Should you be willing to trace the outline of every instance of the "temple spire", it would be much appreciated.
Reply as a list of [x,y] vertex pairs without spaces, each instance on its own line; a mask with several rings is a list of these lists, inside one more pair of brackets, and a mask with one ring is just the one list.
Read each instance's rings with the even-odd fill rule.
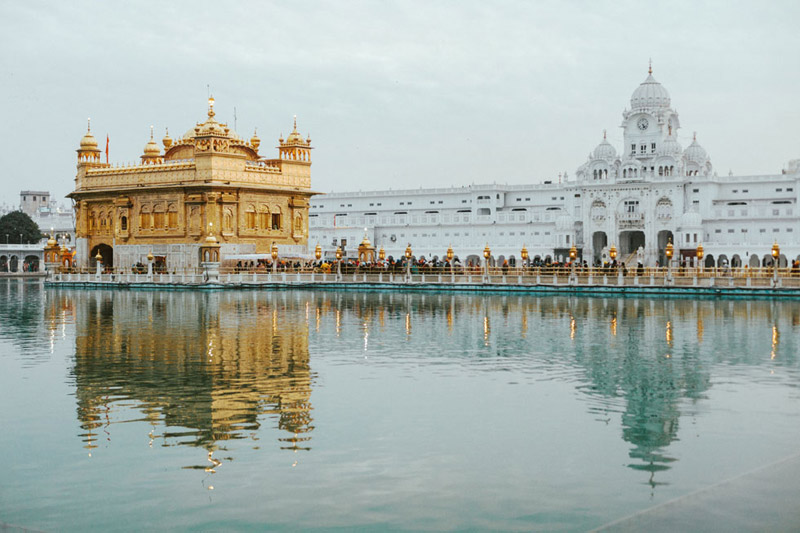
[[652,75],[652,60],[650,57],[649,62],[648,74]]

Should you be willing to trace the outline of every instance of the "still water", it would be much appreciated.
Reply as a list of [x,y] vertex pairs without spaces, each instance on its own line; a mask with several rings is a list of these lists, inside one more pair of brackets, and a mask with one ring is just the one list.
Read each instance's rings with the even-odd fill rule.
[[48,289],[36,282],[0,281],[0,455],[4,460],[0,491],[0,522],[44,530],[433,529],[586,530],[712,486],[797,453],[800,436],[799,301],[703,300],[338,292],[169,292]]

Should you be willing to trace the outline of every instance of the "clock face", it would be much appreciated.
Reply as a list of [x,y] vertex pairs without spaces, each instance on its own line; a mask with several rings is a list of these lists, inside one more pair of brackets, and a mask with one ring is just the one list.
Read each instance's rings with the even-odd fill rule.
[[638,120],[637,124],[639,129],[643,131],[646,130],[649,124],[648,119],[643,117]]

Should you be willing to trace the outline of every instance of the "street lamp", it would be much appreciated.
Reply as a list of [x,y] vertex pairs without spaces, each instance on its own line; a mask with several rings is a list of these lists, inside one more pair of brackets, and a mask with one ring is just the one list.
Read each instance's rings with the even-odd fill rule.
[[321,258],[322,254],[322,250],[320,244],[318,243],[315,248],[315,257],[318,262]]
[[616,247],[612,244],[611,248],[609,250],[609,256],[613,263],[616,259],[617,255],[617,251]]
[[335,255],[337,262],[337,280],[341,280],[341,267],[342,251],[341,247],[337,246],[336,250]]
[[772,246],[773,266],[773,283],[777,286],[778,278],[778,268],[780,253],[780,248],[776,240]]
[[277,244],[273,241],[271,248],[272,266],[272,272],[275,273],[277,268],[278,249]]
[[483,253],[485,260],[485,275],[488,282],[489,274],[489,259],[491,256],[491,251],[489,246],[488,243],[487,243],[483,251]]
[[696,255],[700,272],[702,272],[703,266],[704,249],[703,248],[702,243],[700,243],[697,248],[696,251]]
[[674,251],[673,245],[670,238],[667,244],[665,251],[665,253],[667,260],[667,280],[670,284],[672,281],[672,259]]
[[571,267],[570,278],[570,283],[577,283],[576,270],[577,249],[574,243],[569,250],[570,263]]
[[452,260],[453,262],[454,253],[451,245],[450,244],[446,252],[446,254],[447,260],[450,267],[451,275],[451,282],[454,281],[454,274],[453,265]]
[[380,261],[384,261],[386,255],[383,246],[381,246],[378,255]]
[[527,249],[524,244],[523,246],[520,253],[523,261],[523,266],[529,266],[528,264],[528,260],[529,254]]
[[411,260],[413,253],[409,242],[405,250],[406,266],[406,281],[410,282],[411,278]]
[[100,275],[102,271],[102,256],[98,248],[98,251],[95,257],[96,263],[96,275]]

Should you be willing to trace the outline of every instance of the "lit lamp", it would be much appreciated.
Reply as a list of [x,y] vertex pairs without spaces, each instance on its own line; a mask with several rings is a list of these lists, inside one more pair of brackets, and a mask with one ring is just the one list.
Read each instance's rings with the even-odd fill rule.
[[321,258],[322,254],[322,250],[320,244],[317,244],[315,248],[315,257],[318,262]]
[[337,262],[337,280],[341,280],[341,266],[342,252],[341,247],[337,246],[336,250],[335,255]]
[[573,284],[577,282],[576,271],[577,247],[573,244],[569,250],[570,263],[571,267],[570,280]]
[[96,273],[99,277],[102,271],[102,256],[98,250],[96,257],[95,255],[96,265]]
[[612,262],[616,260],[617,255],[617,251],[616,247],[612,244],[611,248],[609,250],[609,257],[611,258]]
[[413,254],[410,244],[410,242],[405,250],[406,266],[406,275],[407,281],[410,281],[411,271],[410,273],[411,265],[411,258]]
[[489,246],[488,243],[487,243],[483,251],[483,253],[485,260],[485,274],[488,281],[489,271],[489,260],[491,256],[491,251]]
[[665,255],[667,259],[667,279],[670,283],[672,280],[672,270],[671,272],[672,264],[672,259],[674,252],[674,248],[670,238],[667,244],[665,251]]
[[520,253],[523,261],[524,266],[529,266],[528,263],[529,254],[527,249],[524,244],[523,246]]
[[278,249],[277,244],[273,241],[271,248],[271,256],[273,261],[272,266],[272,270],[274,274],[276,272],[278,253]]
[[447,248],[446,255],[450,268],[451,274],[451,282],[454,281],[454,274],[453,265],[452,261],[454,256],[454,253],[451,245]]
[[153,265],[154,257],[152,253],[152,251],[150,251],[147,256],[146,258],[148,262],[148,280],[152,280],[153,274]]
[[380,261],[384,261],[386,256],[383,246],[381,246],[378,255]]
[[699,267],[701,272],[702,272],[703,265],[702,261],[704,256],[704,250],[701,242],[697,247],[696,251],[696,255]]
[[772,247],[772,251],[771,251],[773,258],[773,280],[775,284],[777,284],[778,278],[778,269],[780,253],[780,248],[776,240]]

